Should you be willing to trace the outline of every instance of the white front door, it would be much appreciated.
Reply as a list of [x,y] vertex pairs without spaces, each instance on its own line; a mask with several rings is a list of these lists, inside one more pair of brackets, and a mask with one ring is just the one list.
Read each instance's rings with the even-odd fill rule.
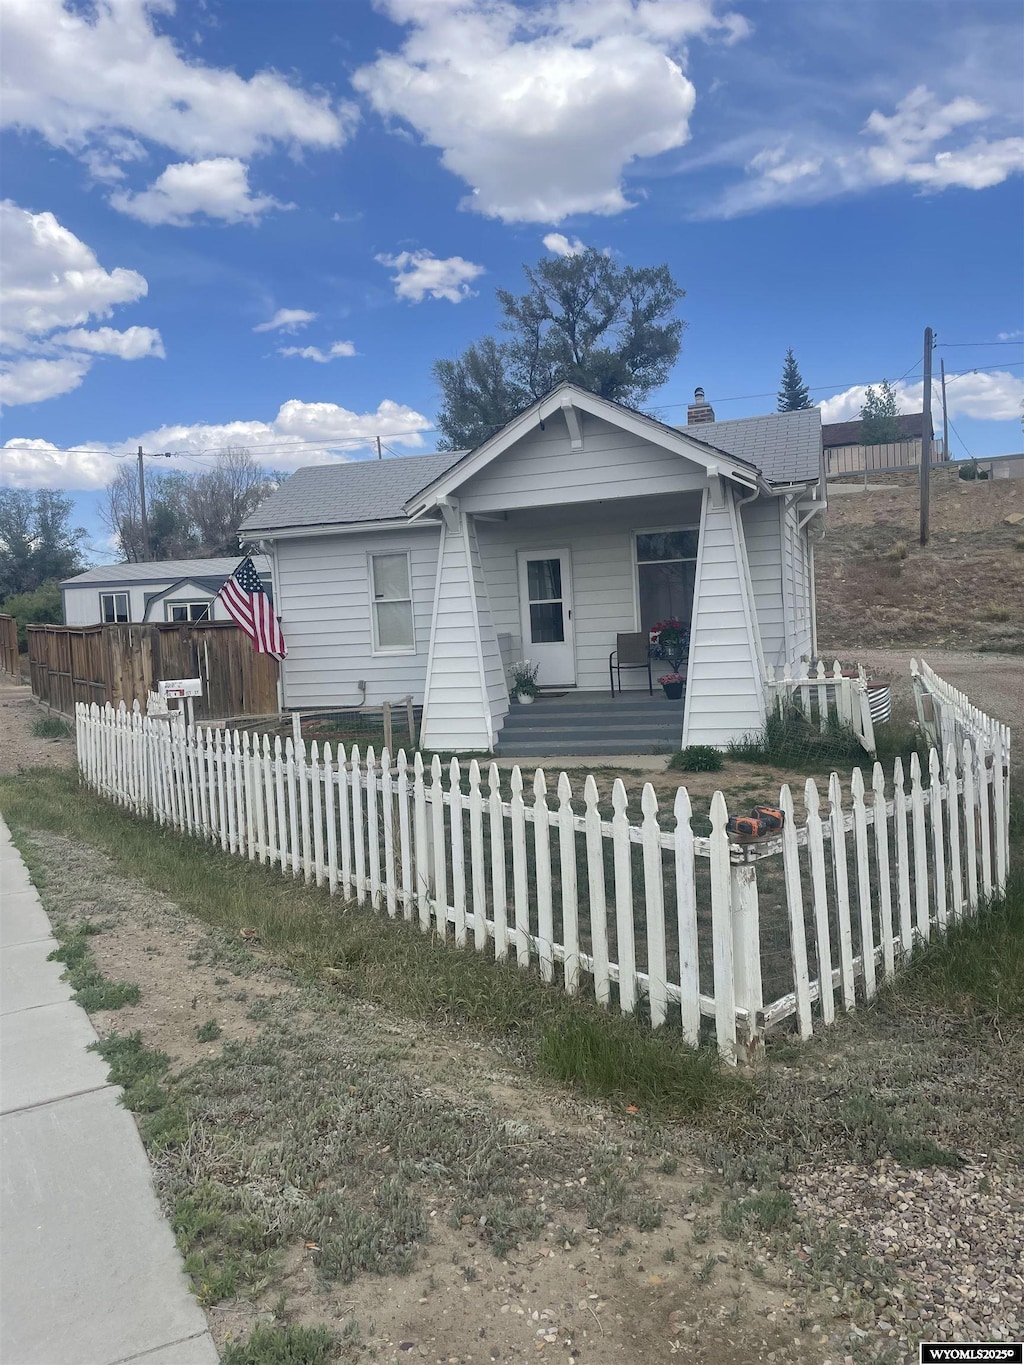
[[576,676],[572,616],[571,558],[568,549],[545,549],[518,552],[519,587],[524,657],[539,666],[538,684],[542,686],[576,685]]

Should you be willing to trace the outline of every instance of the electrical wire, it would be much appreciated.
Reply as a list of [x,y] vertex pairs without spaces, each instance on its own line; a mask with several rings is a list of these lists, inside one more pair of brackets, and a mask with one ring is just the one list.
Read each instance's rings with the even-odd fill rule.
[[[345,448],[365,448],[371,446],[377,437],[370,435],[288,441],[283,439],[267,442],[247,442],[245,448],[250,451],[286,454],[309,448],[334,451]],[[6,450],[27,450],[49,455],[94,454],[120,459],[136,458],[135,452],[116,452],[97,449],[93,446],[41,449],[32,443],[11,441],[0,447],[0,455]],[[223,457],[230,453],[221,446],[210,446],[194,451],[185,451],[144,453],[150,458],[182,458],[197,459],[203,455]],[[982,367],[946,374],[947,385],[968,375],[993,373],[1003,369],[1024,367],[1023,361],[1001,363],[998,370]],[[711,405],[768,397],[778,397],[775,390],[725,397],[714,396],[706,401]],[[411,428],[387,433],[387,439],[393,441],[406,436],[426,436],[438,433],[439,428]],[[868,380],[809,386],[809,392],[833,392],[861,386]],[[690,406],[688,402],[657,404],[644,415]],[[920,373],[910,374],[918,362],[916,358],[910,368],[892,383],[894,387],[909,378],[918,379],[924,376]],[[382,436],[382,446],[395,456],[393,449],[385,444]],[[492,430],[500,430],[502,424],[496,424]]]

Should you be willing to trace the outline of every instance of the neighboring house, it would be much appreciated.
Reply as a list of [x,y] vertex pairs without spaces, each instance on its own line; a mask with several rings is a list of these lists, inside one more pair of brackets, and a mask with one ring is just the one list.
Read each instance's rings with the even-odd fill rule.
[[[918,466],[920,464],[925,417],[923,412],[899,415],[900,438],[897,442],[872,445],[861,445],[861,420],[823,425],[821,431],[827,476],[835,476],[867,470]],[[943,459],[940,442],[933,449],[933,460]]]
[[[540,686],[608,692],[608,660],[618,633],[645,630],[668,614],[690,621],[692,632],[681,742],[722,745],[764,720],[763,665],[805,659],[815,650],[812,523],[824,510],[819,411],[808,411],[675,428],[563,383],[474,450],[301,468],[244,523],[239,534],[271,554],[278,606],[289,651],[283,670],[284,706],[295,709],[377,703],[411,694],[423,707],[421,746],[429,750],[492,751],[509,709],[507,664],[524,656],[540,665]],[[647,689],[646,676],[635,672],[622,681]]]
[[[231,620],[222,604],[215,600],[225,581],[241,561],[241,554],[234,557],[125,563],[94,567],[61,583],[64,625],[81,626],[105,623],[184,622],[206,620]],[[267,557],[256,555],[254,563],[266,587],[271,585],[270,563]]]

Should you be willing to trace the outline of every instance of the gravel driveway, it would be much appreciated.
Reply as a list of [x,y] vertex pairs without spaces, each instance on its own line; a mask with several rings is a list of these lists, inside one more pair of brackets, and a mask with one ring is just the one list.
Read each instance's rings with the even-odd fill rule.
[[894,695],[910,700],[912,696],[910,677],[911,658],[923,659],[948,683],[967,694],[975,705],[996,719],[1010,725],[1016,738],[1024,734],[1024,656],[983,653],[963,653],[925,647],[906,652],[880,649],[866,649],[855,652],[857,659],[874,672],[894,676]]

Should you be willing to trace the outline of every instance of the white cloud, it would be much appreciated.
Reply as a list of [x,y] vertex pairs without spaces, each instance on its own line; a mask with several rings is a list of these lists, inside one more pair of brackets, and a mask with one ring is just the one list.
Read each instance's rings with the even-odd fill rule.
[[254,222],[265,212],[273,208],[284,209],[294,206],[281,203],[270,196],[253,194],[248,183],[248,167],[236,158],[219,157],[192,163],[179,163],[168,166],[150,187],[138,193],[116,189],[109,198],[113,207],[149,225],[188,226],[200,215],[227,223]]
[[[974,191],[991,187],[1024,170],[1024,137],[994,135],[1003,130],[996,113],[969,96],[957,96],[944,103],[928,88],[918,85],[899,101],[892,115],[872,110],[857,141],[821,134],[790,137],[762,149],[746,161],[747,180],[727,191],[714,212],[727,217],[783,203],[811,202],[888,185],[903,184],[918,187],[923,194],[956,186]],[[980,123],[986,127],[965,140],[962,131]]]
[[424,448],[423,433],[433,428],[430,419],[409,406],[385,398],[374,411],[359,413],[329,402],[310,403],[292,399],[284,403],[271,421],[240,420],[216,424],[173,424],[146,431],[109,446],[89,441],[65,455],[50,443],[33,437],[12,437],[0,449],[0,466],[5,484],[18,487],[61,487],[67,489],[101,489],[123,463],[118,457],[133,454],[140,444],[147,450],[206,455],[229,446],[246,446],[262,464],[284,470],[354,458],[374,449],[374,436],[381,435],[390,445],[411,452]]
[[[955,419],[961,416],[978,420],[1011,420],[1020,416],[1024,393],[1024,380],[1005,371],[966,371],[947,376],[947,407],[950,416]],[[820,403],[823,423],[857,420],[866,395],[866,385],[853,387]],[[899,384],[894,385],[898,407],[904,413],[921,412],[923,402],[923,383]],[[937,380],[934,385],[932,408],[934,421],[938,422],[941,409]]]
[[43,401],[71,391],[79,386],[90,367],[90,361],[80,357],[64,357],[59,359],[28,358],[10,362],[0,362],[0,400],[6,407]]
[[126,359],[165,355],[162,340],[157,329],[134,326],[122,331],[109,327],[86,329],[82,324],[109,317],[115,306],[135,302],[146,295],[148,286],[142,274],[120,267],[108,272],[99,264],[95,252],[47,212],[33,213],[7,200],[0,202],[0,230],[5,245],[0,262],[0,305],[3,321],[0,344],[3,354],[0,387],[3,402],[10,406],[55,398],[78,387],[92,365],[91,355],[111,355]]
[[224,155],[247,157],[275,146],[321,148],[341,146],[355,123],[353,106],[333,103],[325,93],[307,93],[270,70],[245,79],[229,69],[207,65],[181,54],[170,37],[156,33],[153,16],[174,11],[174,0],[96,0],[90,7],[54,0],[4,0],[3,39],[5,54],[5,123],[40,133],[51,145],[89,156],[100,176],[119,178],[120,162],[132,159],[139,138],[190,158]]
[[115,305],[134,302],[146,295],[148,287],[143,276],[132,270],[117,268],[109,272],[100,266],[94,252],[48,212],[34,214],[7,200],[0,202],[0,227],[4,242],[2,261],[3,344],[20,345],[29,337],[38,337],[56,328],[79,325],[93,318],[108,318]]
[[1016,340],[1020,338],[1024,337],[1024,330],[1019,329],[1009,332],[1001,332],[997,334],[997,339],[1002,342],[1007,342]]
[[285,357],[298,357],[308,359],[320,363],[327,363],[333,359],[341,357],[350,357],[356,355],[355,345],[350,341],[340,341],[332,344],[326,353],[317,346],[298,347],[294,346],[279,348],[278,354]]
[[165,352],[160,332],[156,329],[140,326],[133,326],[122,331],[108,327],[91,330],[79,329],[52,335],[47,341],[77,351],[82,351],[94,354],[115,356],[124,360],[133,360],[148,357],[165,358]]
[[377,255],[375,259],[381,264],[397,271],[392,277],[397,297],[420,303],[426,296],[458,303],[475,294],[468,284],[485,272],[485,268],[457,256],[445,259],[436,258],[430,251],[421,250],[414,252],[404,251],[395,256]]
[[303,309],[294,309],[280,308],[269,321],[256,325],[252,330],[257,333],[279,330],[289,333],[294,333],[301,327],[316,319],[317,314]]
[[559,256],[566,257],[580,254],[586,249],[584,244],[578,236],[570,239],[562,233],[552,232],[544,236],[542,240],[545,248]]
[[386,53],[354,74],[353,83],[380,115],[409,123],[427,144],[439,148],[443,165],[472,188],[464,206],[504,221],[558,222],[575,213],[615,214],[631,206],[621,180],[630,162],[678,148],[687,141],[696,92],[684,73],[685,43],[698,36],[734,41],[750,29],[740,15],[718,15],[713,0],[549,0],[527,8],[495,0],[380,0],[385,13],[410,30],[400,53]]

